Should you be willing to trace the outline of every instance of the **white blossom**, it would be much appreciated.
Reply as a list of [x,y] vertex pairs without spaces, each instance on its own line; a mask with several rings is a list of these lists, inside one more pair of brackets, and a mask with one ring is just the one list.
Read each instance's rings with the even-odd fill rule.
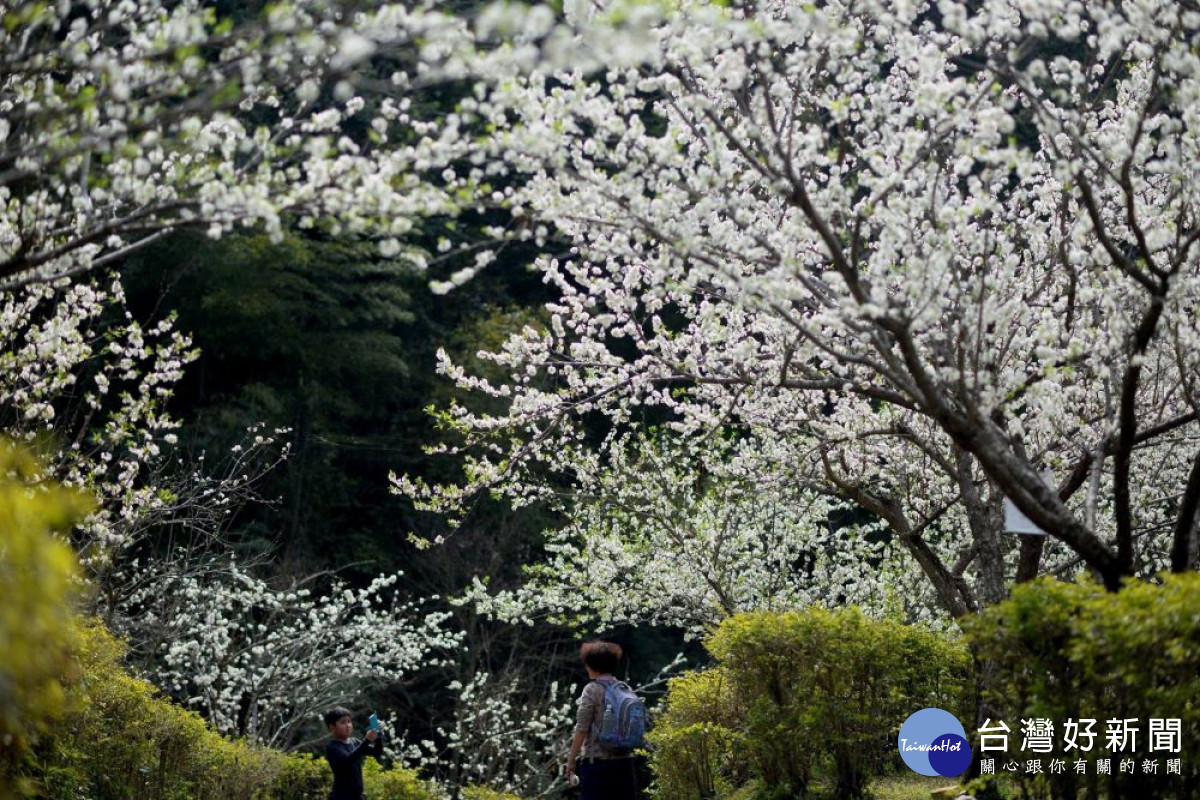
[[[440,368],[463,389],[503,400],[506,411],[487,414],[452,405],[444,414],[468,460],[466,486],[434,486],[397,476],[396,489],[454,517],[464,498],[486,489],[521,504],[543,500],[579,517],[581,552],[605,545],[586,506],[561,499],[642,479],[621,460],[616,439],[590,444],[600,419],[614,432],[637,430],[652,419],[664,435],[703,441],[732,433],[769,444],[743,477],[792,475],[797,484],[853,502],[878,519],[916,562],[945,609],[955,615],[1003,598],[1021,563],[1038,565],[1036,546],[1002,534],[1001,499],[1009,497],[1050,535],[1039,567],[1065,576],[1087,567],[1114,588],[1124,575],[1195,566],[1200,464],[1198,191],[1200,42],[1196,16],[1177,3],[955,2],[897,4],[869,0],[848,5],[763,2],[734,11],[700,2],[647,11],[637,36],[623,26],[633,11],[617,3],[548,36],[540,69],[497,79],[488,98],[497,134],[489,145],[520,181],[507,202],[525,221],[553,226],[571,248],[536,265],[560,296],[546,307],[550,328],[518,332],[487,358],[507,377],[487,380],[444,360]],[[603,63],[603,83],[588,72]]]

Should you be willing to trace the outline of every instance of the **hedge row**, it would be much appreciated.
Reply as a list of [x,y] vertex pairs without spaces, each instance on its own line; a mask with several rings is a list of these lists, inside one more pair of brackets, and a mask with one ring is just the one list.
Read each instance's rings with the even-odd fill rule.
[[[9,783],[17,794],[64,800],[79,798],[141,800],[256,798],[279,800],[322,800],[329,795],[331,774],[323,758],[305,754],[291,754],[224,738],[209,728],[199,714],[183,709],[160,696],[153,686],[128,674],[121,665],[123,647],[99,624],[81,625],[75,637],[73,674],[67,685],[68,710],[48,734],[40,737],[28,748]],[[383,770],[370,758],[363,769],[368,798],[383,800],[436,800],[437,794],[411,771],[400,769]]]

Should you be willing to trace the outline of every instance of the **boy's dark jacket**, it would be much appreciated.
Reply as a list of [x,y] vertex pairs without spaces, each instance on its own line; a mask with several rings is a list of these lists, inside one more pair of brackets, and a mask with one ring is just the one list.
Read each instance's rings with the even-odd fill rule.
[[332,740],[326,745],[325,754],[333,773],[333,786],[329,796],[330,800],[361,800],[364,790],[362,774],[362,763],[367,755],[381,756],[382,752],[382,736],[378,736],[374,743],[352,738],[345,741]]

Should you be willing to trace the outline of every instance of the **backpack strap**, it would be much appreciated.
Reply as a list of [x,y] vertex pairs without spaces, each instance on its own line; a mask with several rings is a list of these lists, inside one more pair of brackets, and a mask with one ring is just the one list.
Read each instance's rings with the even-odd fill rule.
[[617,682],[615,677],[610,680],[590,679],[587,685],[597,684],[604,688],[604,695],[602,695],[598,716],[594,717],[589,729],[588,744],[589,754],[589,763],[594,763],[595,759],[595,753],[598,746],[596,742],[597,733],[603,724],[604,700],[607,696],[607,691],[609,684]]

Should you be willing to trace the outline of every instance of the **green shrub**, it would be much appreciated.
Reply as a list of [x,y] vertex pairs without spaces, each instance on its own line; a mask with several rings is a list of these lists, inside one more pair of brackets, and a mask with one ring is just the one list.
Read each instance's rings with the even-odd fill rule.
[[[1141,773],[1141,762],[1152,756],[1162,760],[1169,754],[1148,752],[1150,718],[1180,718],[1180,744],[1200,741],[1200,613],[1200,574],[1168,576],[1162,584],[1132,583],[1114,594],[1093,583],[1070,584],[1044,579],[1017,587],[1010,599],[962,623],[980,657],[994,664],[996,677],[986,689],[985,701],[1001,712],[1010,728],[1009,753],[1020,753],[1022,719],[1045,718],[1056,726],[1054,742],[1062,748],[1061,724],[1070,719],[1095,719],[1096,744],[1090,752],[1056,750],[1038,757],[1088,761],[1085,780],[1070,770],[1058,775],[1022,776],[1023,790],[1035,797],[1073,798],[1083,788],[1089,797],[1099,797],[1103,788],[1110,797],[1180,797],[1192,794],[1200,776],[1197,766],[1182,758],[1183,776],[1167,776],[1162,762],[1156,775]],[[1139,719],[1135,773],[1120,773],[1116,765],[1122,754],[1108,752],[1104,736],[1107,719]],[[1112,758],[1112,779],[1097,779],[1095,760]]]
[[472,786],[462,789],[462,795],[463,800],[522,800],[518,796],[512,794],[499,791],[486,786]]
[[164,700],[153,686],[128,674],[120,664],[124,648],[98,623],[82,623],[78,627],[73,655],[75,675],[69,690],[72,709],[55,730],[35,747],[25,765],[26,778],[37,783],[39,795],[50,798],[193,798],[200,800],[234,797],[255,798],[268,796],[284,757],[276,751],[227,740],[211,730],[200,716]]
[[415,771],[399,768],[384,769],[373,758],[367,758],[364,764],[364,777],[365,795],[368,800],[438,800],[438,795],[429,784],[421,780]]
[[655,716],[655,725],[648,737],[652,750],[657,787],[662,795],[674,798],[709,798],[726,795],[732,787],[746,783],[751,776],[739,754],[743,752],[743,734],[746,724],[744,710],[733,705],[725,671],[718,668],[673,678],[669,683],[667,696]]
[[276,779],[276,785],[271,795],[274,800],[324,800],[328,797],[332,783],[332,774],[327,762],[323,756],[310,753],[291,753],[282,759],[281,767]]
[[64,530],[91,506],[84,496],[39,480],[40,467],[35,459],[0,439],[0,797],[26,791],[19,786],[16,771],[31,742],[52,729],[68,708],[63,676],[69,671],[73,631],[71,601],[77,566],[72,550],[52,534]]
[[971,660],[964,646],[925,630],[865,616],[857,609],[829,610],[814,608],[796,612],[743,614],[725,621],[705,644],[720,665],[702,677],[690,676],[672,683],[664,712],[658,719],[653,760],[658,796],[667,800],[752,794],[756,798],[807,796],[811,782],[819,777],[832,784],[835,798],[863,797],[870,778],[899,764],[896,742],[900,725],[915,710],[936,705],[962,718],[971,718],[969,701],[972,684]]

